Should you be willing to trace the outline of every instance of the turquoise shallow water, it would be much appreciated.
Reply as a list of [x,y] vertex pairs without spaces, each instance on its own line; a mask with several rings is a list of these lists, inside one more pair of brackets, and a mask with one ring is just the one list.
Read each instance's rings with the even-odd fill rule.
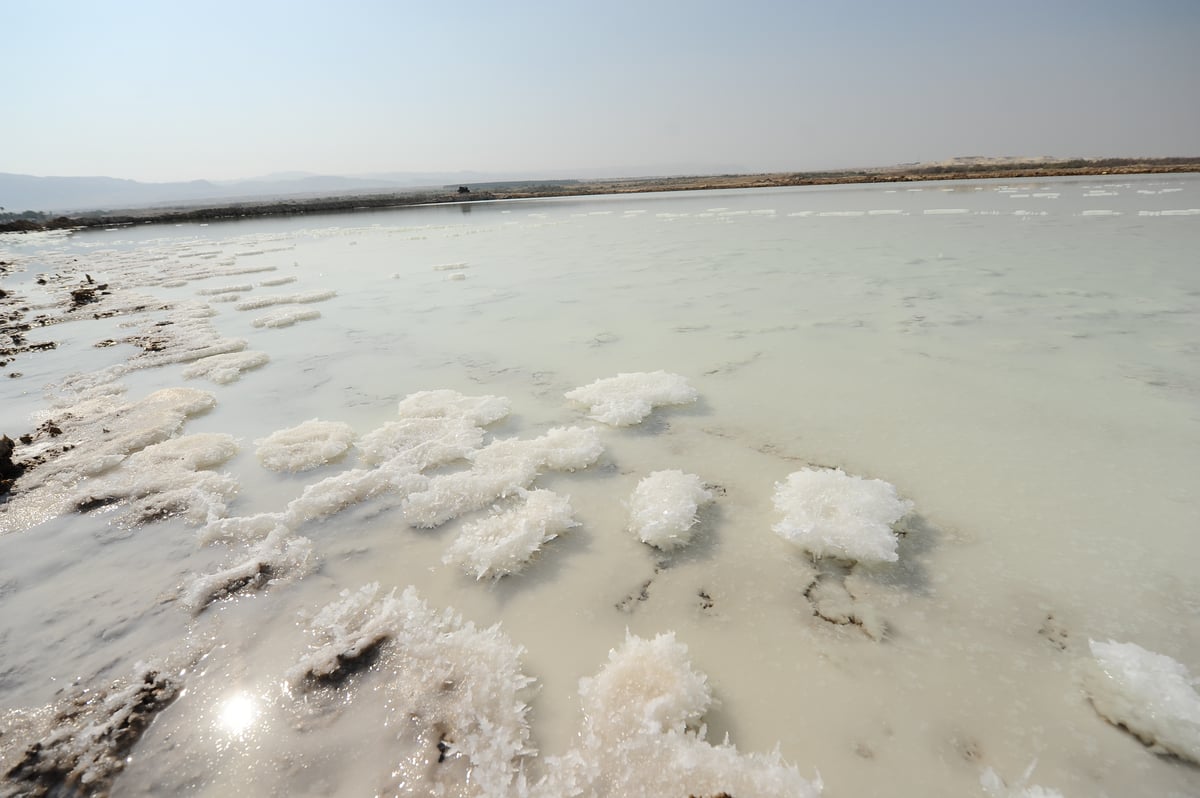
[[[347,423],[359,437],[393,419],[404,395],[437,388],[508,397],[513,412],[490,435],[532,438],[552,426],[590,423],[562,394],[617,372],[666,370],[684,376],[700,395],[696,404],[658,410],[638,427],[599,429],[606,453],[588,470],[541,475],[535,484],[569,495],[579,523],[518,575],[480,585],[441,561],[466,516],[433,530],[411,530],[396,503],[374,499],[303,527],[314,554],[310,570],[193,616],[173,597],[241,550],[198,543],[197,526],[178,516],[126,529],[119,505],[58,517],[53,500],[15,495],[0,514],[1,710],[13,713],[51,704],[64,682],[102,684],[153,658],[184,662],[186,693],[163,712],[138,745],[113,794],[275,792],[359,794],[387,790],[393,762],[409,751],[364,682],[342,688],[342,710],[302,721],[277,684],[305,648],[310,615],[348,588],[415,586],[433,607],[452,607],[480,625],[501,624],[541,688],[530,697],[532,741],[544,755],[567,751],[578,727],[578,679],[595,673],[626,636],[674,631],[721,703],[706,715],[711,740],[727,734],[744,751],[779,751],[809,777],[819,770],[831,795],[975,795],[986,766],[1013,781],[1036,759],[1033,781],[1072,796],[1194,793],[1196,768],[1154,754],[1094,713],[1075,676],[1090,639],[1132,641],[1200,670],[1197,581],[1200,453],[1200,181],[1188,176],[718,192],[479,204],[198,226],[126,228],[64,237],[0,239],[5,288],[51,316],[80,268],[115,290],[108,302],[145,311],[53,325],[36,334],[60,344],[53,352],[20,356],[5,368],[3,432],[15,437],[56,413],[44,390],[74,374],[122,364],[139,351],[132,345],[93,346],[161,322],[182,330],[201,304],[213,315],[181,336],[190,345],[238,338],[271,360],[227,385],[183,377],[184,362],[117,374],[129,402],[180,385],[212,393],[214,407],[181,423],[180,432],[233,435],[240,453],[218,467],[238,486],[225,511],[233,517],[280,510],[309,484],[360,465],[354,452],[311,472],[281,476],[256,461],[254,440],[315,417]],[[808,587],[823,570],[772,532],[774,483],[808,464],[890,481],[914,505],[896,566],[852,572],[845,587],[886,629],[881,638],[816,617]],[[665,561],[627,532],[624,501],[651,470],[692,471],[720,489],[692,545]],[[235,687],[259,702],[249,730],[233,735],[216,720]],[[336,291],[323,301],[238,310],[239,301]],[[319,317],[276,328],[253,324],[278,310],[319,310]],[[232,303],[211,289],[248,285]]]

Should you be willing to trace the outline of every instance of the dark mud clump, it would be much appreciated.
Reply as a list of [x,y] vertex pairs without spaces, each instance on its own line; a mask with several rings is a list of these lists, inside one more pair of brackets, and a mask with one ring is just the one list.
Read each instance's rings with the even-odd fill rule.
[[57,712],[49,731],[40,739],[29,745],[20,761],[4,774],[5,783],[0,784],[0,795],[69,798],[106,798],[116,775],[123,769],[127,755],[159,711],[166,707],[178,694],[178,685],[155,670],[148,670],[128,683],[116,683],[108,690],[80,691],[66,699]]
[[15,448],[15,442],[5,435],[0,438],[0,497],[8,492],[14,483],[24,472],[27,466],[23,463],[14,462],[12,458]]

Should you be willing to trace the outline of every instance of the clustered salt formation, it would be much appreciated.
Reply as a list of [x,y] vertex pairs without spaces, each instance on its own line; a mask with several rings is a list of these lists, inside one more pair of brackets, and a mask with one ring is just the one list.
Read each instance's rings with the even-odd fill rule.
[[809,782],[775,752],[768,754],[740,754],[729,741],[715,746],[706,741],[706,728],[700,724],[713,699],[705,676],[691,668],[686,646],[676,641],[672,632],[649,639],[629,635],[621,648],[610,652],[608,662],[595,677],[581,679],[579,689],[584,715],[576,746],[563,756],[547,758],[547,777],[532,794],[542,796],[739,796],[815,798],[823,789],[819,778]]
[[774,505],[785,517],[773,526],[775,532],[817,558],[829,557],[845,561],[872,564],[893,562],[898,559],[898,541],[892,529],[893,524],[912,510],[912,502],[899,498],[894,486],[884,481],[848,475],[839,469],[806,468],[788,475],[786,482],[776,484]]
[[629,426],[641,422],[658,406],[687,404],[696,401],[698,393],[689,385],[684,377],[661,370],[647,373],[620,373],[615,377],[599,379],[588,385],[567,392],[564,398],[587,409],[592,419],[614,426]]
[[704,486],[699,476],[676,470],[665,470],[652,473],[639,482],[628,503],[630,515],[629,529],[642,541],[664,551],[670,551],[686,545],[691,540],[699,507],[712,501],[713,495]]
[[1101,642],[1091,640],[1089,644],[1093,659],[1085,668],[1084,687],[1096,711],[1113,724],[1123,727],[1156,752],[1171,754],[1200,765],[1200,697],[1196,689],[1198,681],[1183,664],[1165,655],[1149,651],[1133,643]]
[[533,679],[521,672],[521,648],[510,642],[497,625],[481,630],[451,611],[438,612],[428,607],[411,586],[398,596],[394,590],[380,597],[378,583],[371,583],[356,592],[342,591],[340,600],[325,607],[312,621],[313,647],[289,673],[289,681],[301,688],[346,678],[364,656],[380,650],[379,672],[386,681],[381,692],[415,723],[407,727],[408,744],[446,765],[432,770],[420,756],[398,757],[384,793],[448,794],[469,781],[482,796],[510,796],[521,785],[520,772],[524,758],[535,753],[530,740],[525,694]]
[[477,579],[496,578],[519,571],[545,544],[577,524],[568,498],[543,489],[529,491],[519,489],[519,503],[510,508],[497,511],[485,518],[465,525],[444,556],[443,562],[459,566]]
[[239,379],[242,372],[261,367],[269,361],[267,353],[243,351],[214,355],[197,360],[183,370],[183,377],[190,379],[204,377],[218,384],[229,384]]
[[314,418],[293,427],[277,431],[266,437],[256,441],[256,454],[261,464],[269,470],[292,473],[309,470],[328,463],[344,454],[354,442],[355,433],[349,425],[341,422],[322,421]]

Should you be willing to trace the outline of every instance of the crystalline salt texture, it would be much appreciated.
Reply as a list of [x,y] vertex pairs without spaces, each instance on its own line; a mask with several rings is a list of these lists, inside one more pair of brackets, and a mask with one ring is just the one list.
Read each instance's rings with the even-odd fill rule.
[[338,292],[331,290],[292,294],[263,296],[241,302],[233,306],[238,310],[252,310],[277,305],[303,304],[324,301],[336,296]]
[[810,782],[801,777],[795,767],[784,763],[778,754],[740,754],[732,744],[713,745],[705,740],[705,728],[698,725],[713,700],[705,676],[692,668],[684,645],[677,643],[672,632],[648,640],[629,635],[621,649],[610,652],[609,661],[595,677],[580,680],[579,692],[585,713],[577,745],[564,756],[547,758],[548,776],[529,791],[534,796],[594,796],[739,795],[815,798],[823,789],[819,779]]
[[211,602],[225,598],[241,591],[260,589],[268,584],[303,573],[310,566],[312,555],[311,541],[306,538],[291,536],[291,529],[280,523],[261,541],[250,549],[246,556],[235,564],[216,572],[195,577],[182,596],[183,603],[197,613],[204,609]]
[[1056,790],[1035,785],[1026,785],[1036,762],[1026,770],[1023,777],[1014,785],[1007,785],[992,768],[986,768],[980,776],[980,783],[989,798],[1064,798],[1063,794]]
[[458,565],[477,579],[488,577],[496,578],[519,571],[543,545],[571,527],[577,526],[568,498],[547,490],[521,491],[523,501],[514,507],[496,512],[488,517],[463,526],[458,537],[447,550],[442,562]]
[[597,459],[604,450],[595,429],[573,427],[552,429],[535,439],[499,439],[473,453],[471,470],[430,477],[427,488],[409,495],[403,504],[406,518],[413,527],[434,527],[465,513],[481,509],[495,501],[530,485],[543,468],[569,471],[587,467]]
[[1167,656],[1149,651],[1133,643],[1101,642],[1090,640],[1089,644],[1093,658],[1084,672],[1084,687],[1094,707],[1107,720],[1128,730],[1154,751],[1170,753],[1200,765],[1200,696],[1196,691],[1197,681],[1183,664]]
[[[521,648],[510,642],[496,626],[480,630],[450,610],[438,612],[428,607],[411,586],[398,596],[393,592],[378,598],[378,584],[370,584],[354,594],[344,590],[340,599],[319,612],[311,622],[315,648],[303,656],[288,676],[296,686],[309,679],[335,678],[350,663],[372,648],[393,639],[378,667],[388,681],[383,688],[406,718],[419,719],[418,737],[443,744],[446,759],[461,756],[468,760],[470,781],[482,796],[509,796],[522,792],[522,760],[535,753],[531,744],[524,693],[533,680],[521,672]],[[438,773],[407,759],[396,764],[385,793],[415,790],[421,794],[440,794]]]
[[283,310],[269,314],[256,318],[252,322],[252,326],[259,328],[277,328],[288,327],[300,322],[320,318],[321,314],[319,310]]
[[640,481],[629,501],[630,519],[629,528],[643,541],[666,552],[685,545],[690,541],[699,506],[712,501],[712,493],[705,489],[699,476],[676,470],[666,470],[652,473]]
[[268,362],[269,357],[266,353],[243,351],[209,356],[195,361],[183,370],[183,376],[188,379],[204,377],[218,384],[228,384],[237,380],[243,371],[257,368]]
[[449,389],[416,392],[405,397],[398,405],[398,413],[401,418],[417,418],[460,417],[468,419],[478,426],[487,426],[508,416],[510,411],[510,403],[506,398],[489,395],[478,397],[470,397]]
[[598,421],[615,426],[628,426],[642,421],[656,406],[685,404],[695,401],[698,395],[684,377],[661,371],[646,373],[620,373],[615,377],[599,379],[588,385],[567,392],[565,396],[568,400],[589,410],[589,416]]
[[412,463],[420,470],[447,464],[466,457],[482,445],[484,432],[471,417],[455,416],[411,417],[388,423],[362,437],[357,445],[364,463],[374,465],[396,458],[402,458]]
[[898,498],[895,487],[887,482],[848,475],[839,469],[806,469],[790,474],[785,482],[776,484],[774,505],[785,517],[773,526],[776,533],[817,557],[830,557],[850,561],[868,563],[892,562],[898,560],[897,541],[891,526],[913,508],[912,502]]
[[260,462],[265,468],[275,471],[298,472],[308,470],[323,465],[340,456],[349,449],[355,437],[353,429],[346,423],[324,421],[314,418],[293,427],[277,431],[262,439],[256,440],[256,454]]

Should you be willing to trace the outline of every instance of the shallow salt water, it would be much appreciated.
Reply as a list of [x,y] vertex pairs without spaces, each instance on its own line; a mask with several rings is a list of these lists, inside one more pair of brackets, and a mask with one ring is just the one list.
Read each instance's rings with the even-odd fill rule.
[[[52,420],[64,431],[17,447],[16,458],[74,446],[21,478],[0,515],[0,766],[7,772],[48,726],[69,685],[102,692],[146,663],[171,676],[180,693],[156,715],[112,780],[112,794],[466,795],[486,787],[483,744],[527,723],[527,753],[512,755],[525,777],[492,794],[519,794],[545,776],[544,794],[634,794],[675,772],[661,762],[695,740],[681,731],[702,721],[714,746],[727,736],[743,755],[773,751],[831,796],[981,796],[987,768],[1014,786],[1036,759],[1029,781],[1068,796],[1197,795],[1198,766],[1154,752],[1095,712],[1081,684],[1090,640],[1131,642],[1200,671],[1200,274],[1200,178],[1158,176],[712,192],[457,205],[194,226],[143,226],[69,235],[0,237],[3,288],[34,316],[65,319],[24,333],[58,349],[18,354],[4,367],[2,432],[15,439]],[[424,465],[329,446],[297,472],[264,469],[254,443],[314,419],[348,426],[358,441],[391,423],[459,412],[397,409],[405,396],[440,389],[507,399],[508,414],[445,427],[466,438],[533,441],[559,427],[594,429],[604,453],[573,472],[530,443],[473,483],[472,509],[433,529],[413,528],[405,497],[428,485],[467,485],[461,458]],[[898,523],[897,562],[869,566],[813,559],[777,534],[776,484],[807,467],[887,481],[915,509]],[[542,458],[528,487],[568,497],[574,521],[509,577],[480,579],[443,559],[462,529],[489,517],[493,501],[481,485],[519,482],[525,457]],[[715,703],[674,709],[679,736],[640,737],[612,719],[656,705],[643,695],[683,674],[648,654],[615,661],[658,675],[580,700],[580,678],[597,676],[630,634],[649,640],[672,631]],[[652,471],[696,474],[711,493],[687,544],[664,554],[631,533],[627,502]],[[698,399],[656,407],[645,420],[623,428],[598,422],[563,394],[616,374],[664,371],[684,378]],[[361,670],[316,688],[294,669],[327,638],[344,655],[358,627],[322,632],[320,610],[374,582],[380,586],[362,615],[380,637]],[[238,452],[210,470],[138,469],[137,451],[162,439],[206,433],[234,436]],[[157,424],[158,437],[114,449],[128,406],[181,386],[212,395],[211,406]],[[214,523],[287,510],[309,487],[335,476],[338,493],[320,513],[221,536]],[[388,616],[383,595],[412,586],[434,614],[451,608],[476,630]],[[198,578],[252,560],[250,583],[198,610],[184,600]],[[193,366],[197,349],[265,354],[216,362],[257,364],[217,383]],[[788,795],[750,786],[728,762],[695,790]],[[504,682],[506,649],[481,633],[496,622],[534,686]],[[573,792],[564,785],[571,751],[605,775]],[[113,293],[67,311],[85,272]],[[426,685],[421,664],[442,657],[451,688]],[[191,479],[228,473],[229,494]],[[303,538],[307,558],[269,558]],[[139,496],[137,486],[168,484],[180,492]],[[525,716],[497,697],[514,685]],[[725,753],[686,748],[695,761],[714,762]],[[471,691],[486,670],[500,685]],[[108,451],[107,471],[87,458]]]

